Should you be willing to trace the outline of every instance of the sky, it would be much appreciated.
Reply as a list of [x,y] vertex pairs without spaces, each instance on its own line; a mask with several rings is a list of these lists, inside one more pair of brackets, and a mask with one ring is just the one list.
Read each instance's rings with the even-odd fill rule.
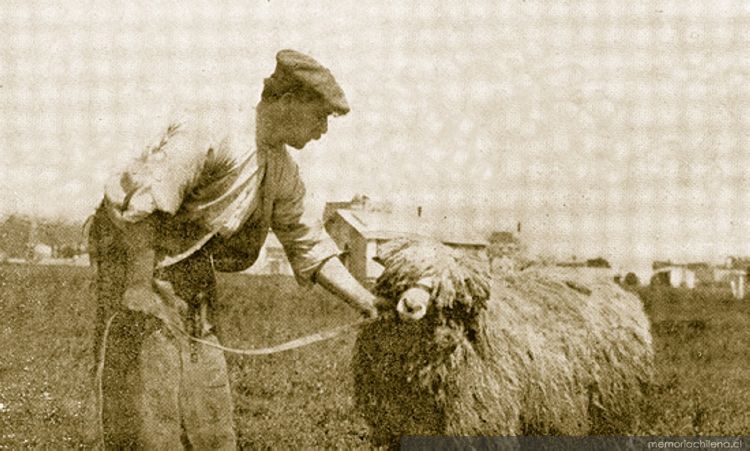
[[346,200],[358,193],[404,205],[421,205],[424,210],[480,230],[504,229],[522,222],[522,237],[533,253],[565,258],[602,256],[624,267],[646,266],[652,259],[720,261],[726,255],[750,255],[750,196],[748,192],[750,164],[750,3],[739,1],[558,1],[385,2],[370,0],[318,1],[63,1],[55,2],[3,1],[0,13],[0,214],[21,213],[81,220],[100,200],[104,183],[156,137],[176,110],[214,103],[238,116],[251,115],[278,50],[289,47],[308,53],[330,69],[346,93],[353,111],[330,121],[328,134],[296,154],[312,202],[321,207],[326,200]]

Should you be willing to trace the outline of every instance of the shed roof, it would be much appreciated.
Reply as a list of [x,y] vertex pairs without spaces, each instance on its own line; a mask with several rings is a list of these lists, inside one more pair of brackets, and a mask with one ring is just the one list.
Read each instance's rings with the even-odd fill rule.
[[480,234],[467,228],[465,224],[457,221],[451,221],[446,218],[432,220],[421,217],[377,211],[354,210],[340,209],[335,212],[354,228],[366,239],[385,240],[406,236],[419,237],[431,237],[447,244],[479,246],[486,246],[489,242]]

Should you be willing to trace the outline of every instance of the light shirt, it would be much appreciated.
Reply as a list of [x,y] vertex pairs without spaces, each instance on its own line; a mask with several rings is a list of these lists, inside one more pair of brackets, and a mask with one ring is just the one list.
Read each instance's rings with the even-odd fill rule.
[[[268,229],[272,229],[282,243],[298,281],[306,285],[324,260],[339,254],[339,250],[324,230],[319,216],[315,217],[305,204],[305,189],[297,166],[285,146],[270,148],[256,146],[254,130],[229,130],[218,121],[202,117],[182,119],[171,124],[157,142],[147,149],[106,186],[105,194],[110,218],[124,229],[126,224],[132,224],[152,215],[156,218],[157,238],[156,249],[158,269],[169,266],[190,256],[212,240],[235,241],[234,246],[248,247],[248,253],[256,254],[263,242]],[[242,240],[250,229],[261,230],[255,239]]]

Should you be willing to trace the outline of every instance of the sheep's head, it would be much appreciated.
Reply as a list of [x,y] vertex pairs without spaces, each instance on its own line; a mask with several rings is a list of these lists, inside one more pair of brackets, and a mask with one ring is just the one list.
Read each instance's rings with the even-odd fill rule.
[[[372,417],[396,431],[436,434],[443,430],[440,425],[441,411],[448,401],[445,387],[449,376],[457,373],[453,369],[463,361],[464,353],[483,350],[482,318],[490,293],[489,276],[468,258],[461,256],[436,241],[399,239],[388,243],[380,249],[377,261],[383,264],[384,271],[377,281],[374,292],[385,300],[381,308],[404,313],[398,316],[382,315],[379,320],[363,326],[357,341],[358,377],[359,384],[364,394],[359,403],[369,409]],[[404,305],[404,294],[416,287],[421,279],[429,279],[431,288],[423,292],[426,301],[423,308]],[[408,408],[409,423],[405,425],[401,409]]]
[[[479,263],[469,257],[461,255],[438,242],[430,240],[397,239],[388,243],[379,251],[377,259],[384,267],[384,271],[377,281],[375,291],[378,295],[395,303],[397,311],[402,319],[420,320],[425,317],[437,318],[441,323],[451,321],[464,323],[473,320],[485,306],[490,293],[489,282],[489,275],[481,269]],[[422,296],[414,290],[422,291]]]

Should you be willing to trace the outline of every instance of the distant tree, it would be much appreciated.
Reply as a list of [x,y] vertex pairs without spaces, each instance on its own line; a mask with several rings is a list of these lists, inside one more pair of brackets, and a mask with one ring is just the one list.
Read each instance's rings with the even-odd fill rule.
[[78,249],[76,246],[66,244],[60,247],[57,255],[61,258],[67,258],[65,259],[73,258],[79,254]]
[[77,249],[85,249],[86,242],[83,235],[82,224],[70,221],[55,219],[45,219],[16,215],[12,215],[0,222],[0,249],[9,257],[32,258],[34,245],[43,244],[52,247],[56,255],[62,252],[73,253],[77,255],[81,253]]
[[541,266],[554,266],[558,264],[558,258],[550,254],[543,253],[535,256],[533,259],[534,264]]
[[640,284],[639,278],[636,274],[632,272],[628,272],[625,277],[624,280],[624,284],[627,286],[636,286]]
[[29,251],[29,241],[31,233],[31,222],[29,219],[14,215],[10,215],[0,226],[0,248],[10,257],[16,257],[25,258]]
[[523,250],[521,243],[517,236],[512,233],[514,232],[502,231],[493,231],[487,237],[487,241],[489,242],[489,246],[487,249],[487,255],[489,258],[490,268],[494,268],[495,262],[497,260],[505,257],[513,259],[516,264]]
[[84,239],[82,231],[82,224],[60,220],[46,220],[39,223],[37,234],[40,241],[55,247],[61,248],[65,246],[72,247],[78,247],[83,243]]
[[587,267],[602,268],[611,268],[611,266],[609,262],[605,259],[601,257],[597,257],[599,258],[589,259],[587,260],[586,265]]
[[493,231],[488,237],[489,246],[487,252],[491,266],[495,259],[498,259],[504,257],[516,257],[521,250],[520,240],[511,232],[507,231]]

